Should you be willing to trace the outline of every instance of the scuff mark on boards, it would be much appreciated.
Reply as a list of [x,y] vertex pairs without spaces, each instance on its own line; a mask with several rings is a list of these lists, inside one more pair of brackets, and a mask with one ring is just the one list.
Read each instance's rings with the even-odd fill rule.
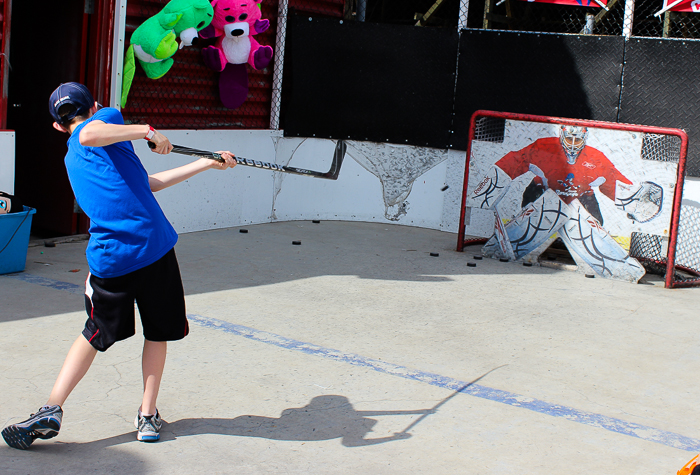
[[409,204],[406,200],[411,191],[414,181],[429,170],[448,158],[448,151],[443,149],[436,149],[406,145],[351,141],[345,141],[349,146],[347,153],[363,167],[378,178],[382,185],[385,208],[385,217],[392,221],[398,221],[408,212]]
[[[284,166],[288,166],[297,151],[306,140],[306,138],[299,140],[285,140],[278,137],[272,137],[275,151],[275,162]],[[272,221],[277,221],[276,210],[276,201],[282,187],[282,184],[286,176],[284,173],[274,173],[273,182],[273,187],[272,206],[270,216]]]

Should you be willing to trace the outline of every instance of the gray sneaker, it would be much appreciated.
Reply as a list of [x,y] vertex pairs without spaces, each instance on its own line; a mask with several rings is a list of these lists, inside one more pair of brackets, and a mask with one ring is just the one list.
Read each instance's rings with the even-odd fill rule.
[[139,410],[134,423],[138,430],[137,437],[138,441],[153,442],[158,441],[160,437],[159,432],[162,426],[162,420],[157,409],[156,414],[152,416],[143,416]]
[[11,447],[19,449],[27,449],[33,442],[36,438],[45,439],[49,439],[57,436],[61,426],[63,411],[59,405],[45,406],[39,409],[37,413],[33,414],[26,420],[22,422],[8,426],[2,430],[2,435],[6,443]]

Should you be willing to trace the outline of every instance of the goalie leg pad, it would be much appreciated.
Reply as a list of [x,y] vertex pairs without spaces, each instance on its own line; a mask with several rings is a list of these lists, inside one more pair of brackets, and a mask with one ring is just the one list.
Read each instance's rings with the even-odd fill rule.
[[575,200],[572,205],[576,213],[562,228],[560,235],[563,241],[574,257],[577,256],[592,268],[601,277],[608,278],[636,283],[645,274],[645,270],[637,260],[629,256],[626,250],[622,248],[592,216]]
[[510,184],[512,180],[507,174],[497,167],[493,167],[469,192],[467,206],[486,209],[495,207],[503,196],[507,193]]
[[[509,242],[513,254],[512,258],[517,260],[522,258],[538,248],[563,226],[568,222],[573,210],[559,198],[555,192],[550,189],[544,192],[538,199],[524,207],[505,227],[505,233]],[[500,252],[495,255],[493,245],[498,243],[497,229],[494,235],[483,248],[482,253],[490,257],[510,257],[503,255],[502,246],[498,246]]]

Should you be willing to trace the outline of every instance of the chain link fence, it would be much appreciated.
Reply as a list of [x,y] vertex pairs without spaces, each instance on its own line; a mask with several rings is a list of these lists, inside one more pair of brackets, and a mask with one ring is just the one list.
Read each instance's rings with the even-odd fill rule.
[[[435,27],[465,27],[479,29],[494,29],[535,32],[607,35],[618,35],[673,38],[700,38],[700,13],[668,11],[655,16],[664,6],[662,0],[599,0],[577,0],[578,4],[568,5],[540,1],[508,0],[345,0],[346,18],[378,23],[416,25]],[[687,7],[687,1],[678,5]],[[625,32],[625,26],[631,29]]]
[[654,15],[661,10],[661,1],[656,1],[644,0],[642,1],[637,1],[634,6],[634,17],[632,33],[633,36],[672,38],[700,38],[700,12],[682,12],[668,11],[658,16]]

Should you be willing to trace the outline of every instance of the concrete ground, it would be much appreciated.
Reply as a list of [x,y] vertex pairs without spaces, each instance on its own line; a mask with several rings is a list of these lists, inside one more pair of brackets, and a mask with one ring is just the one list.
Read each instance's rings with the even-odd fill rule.
[[[384,224],[298,221],[251,226],[182,235],[176,248],[183,275],[192,330],[186,339],[171,344],[158,406],[166,422],[159,444],[137,443],[133,420],[140,401],[140,335],[120,343],[98,358],[64,406],[64,424],[58,437],[21,451],[0,445],[1,474],[64,474],[87,473],[144,474],[409,474],[673,474],[700,451],[700,428],[697,405],[700,358],[700,289],[666,290],[656,282],[638,285],[588,278],[573,272],[474,258],[479,246],[455,253],[455,234]],[[87,272],[84,241],[29,247],[25,273],[0,276],[0,422],[3,426],[23,419],[45,402],[66,353],[85,321],[81,288]]]

